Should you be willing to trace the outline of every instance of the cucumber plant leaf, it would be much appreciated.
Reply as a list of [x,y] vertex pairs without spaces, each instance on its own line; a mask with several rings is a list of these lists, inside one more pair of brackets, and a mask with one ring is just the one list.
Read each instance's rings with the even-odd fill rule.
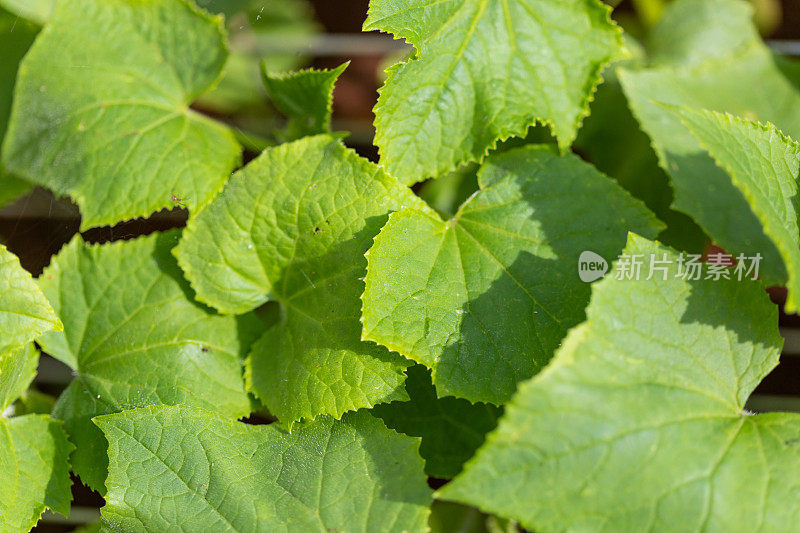
[[267,72],[266,64],[262,62],[262,75],[267,92],[272,102],[289,120],[288,124],[279,134],[283,142],[293,141],[303,137],[331,132],[331,119],[333,100],[333,90],[337,79],[344,71],[350,63],[345,63],[334,69],[327,70],[307,69],[277,74]]
[[662,226],[648,210],[608,178],[573,155],[560,157],[550,146],[530,145],[491,157],[478,174],[481,190],[470,198],[450,221],[411,209],[392,214],[369,252],[363,304],[363,338],[380,344],[433,369],[433,381],[440,396],[457,396],[474,402],[505,403],[515,391],[517,383],[532,376],[547,363],[569,328],[583,320],[591,288],[578,277],[578,261],[584,250],[606,257],[615,257],[624,246],[629,228],[654,237]]
[[68,195],[82,208],[82,229],[148,215],[160,209],[175,207],[175,197],[193,212],[215,197],[240,159],[240,149],[230,130],[190,109],[191,102],[216,82],[227,57],[221,18],[212,18],[185,0],[155,0],[143,3],[130,0],[65,0],[58,2],[51,20],[41,33],[20,66],[8,133],[4,142],[3,163],[8,170],[33,183],[46,187],[61,195]]
[[440,500],[435,500],[431,508],[429,523],[431,533],[451,533],[455,531],[462,533],[521,533],[515,522],[494,516],[486,515],[473,507]]
[[28,193],[32,188],[31,184],[12,175],[4,171],[5,170],[0,166],[0,207],[10,203]]
[[244,386],[241,364],[249,345],[258,333],[260,322],[251,314],[240,318],[221,316],[194,302],[171,252],[180,234],[173,231],[128,241],[121,241],[101,246],[85,244],[79,236],[62,249],[40,278],[40,285],[52,302],[65,325],[63,333],[46,334],[39,340],[43,350],[72,367],[75,377],[56,403],[53,416],[63,420],[72,441],[77,447],[72,460],[74,470],[88,486],[101,491],[106,474],[106,443],[101,433],[91,422],[91,417],[154,404],[180,404],[204,408],[236,419],[250,413],[250,404]]
[[233,177],[219,197],[190,222],[175,253],[199,300],[227,313],[243,313],[269,301],[280,302],[282,320],[265,332],[253,348],[247,363],[249,388],[265,403],[271,413],[286,423],[327,413],[337,418],[347,411],[372,406],[379,402],[408,399],[403,387],[404,369],[412,363],[382,347],[360,341],[360,299],[366,262],[364,255],[390,212],[405,207],[427,208],[412,192],[375,166],[341,145],[333,135],[306,138],[269,149]]
[[746,198],[754,215],[758,218],[765,234],[779,251],[788,275],[788,295],[785,308],[789,312],[799,311],[798,300],[800,296],[800,231],[798,224],[797,196],[798,192],[798,173],[800,169],[800,145],[786,137],[771,124],[763,125],[727,115],[706,111],[679,109],[676,112],[698,141]]
[[4,9],[13,14],[16,18],[21,17],[42,27],[49,19],[53,11],[55,0],[0,0],[0,8]]
[[690,217],[671,208],[673,195],[668,176],[661,168],[650,139],[643,131],[630,110],[628,101],[619,82],[616,72],[620,68],[636,68],[645,62],[645,49],[630,37],[625,42],[632,57],[617,62],[609,66],[604,73],[604,82],[598,87],[590,107],[590,114],[584,121],[574,144],[574,149],[586,160],[602,172],[613,178],[636,198],[640,199],[667,226],[658,237],[659,241],[679,249],[700,253],[704,251],[708,238]]
[[0,532],[7,533],[27,532],[35,525],[46,508],[69,517],[71,497],[71,483],[68,458],[73,447],[69,442],[60,422],[51,419],[46,415],[27,415],[10,419],[0,418],[0,470],[3,474],[3,489],[0,493]]
[[407,370],[408,378],[405,385],[410,400],[376,405],[372,410],[373,414],[381,418],[388,427],[405,434],[422,438],[419,453],[425,460],[425,472],[430,476],[442,479],[450,479],[460,471],[464,462],[471,457],[484,441],[486,433],[495,428],[502,409],[491,404],[471,403],[463,399],[448,397],[439,399],[431,381],[430,370],[421,365],[415,365]]
[[42,392],[34,388],[29,388],[23,391],[10,407],[13,411],[13,416],[20,416],[28,414],[51,414],[55,405],[56,397],[52,396],[48,393]]
[[94,420],[108,438],[110,461],[107,502],[102,511],[103,523],[111,529],[130,531],[200,530],[205,531],[317,531],[323,533],[334,531],[424,531],[432,499],[418,452],[419,440],[392,432],[367,412],[349,413],[339,422],[327,417],[297,425],[291,435],[277,426],[247,426],[195,408],[159,406],[99,417]]
[[72,533],[101,533],[102,529],[102,524],[99,522],[90,522],[92,523],[85,524],[75,529],[74,529]]
[[658,22],[653,28],[646,40],[648,59],[651,66],[693,67],[703,65],[716,60],[727,62],[754,47],[761,47],[761,38],[753,20],[753,5],[739,0],[678,0],[667,6]]
[[0,244],[0,333],[0,403],[0,414],[27,389],[35,374],[38,361],[38,353],[31,343],[45,332],[64,328],[52,307],[29,273],[22,268],[17,257]]
[[[13,90],[16,79],[17,71],[20,62],[32,43],[39,30],[36,26],[3,9],[3,3],[0,1],[0,37],[3,41],[3,45],[0,49],[0,143],[1,145],[6,132],[12,101]],[[0,163],[0,207],[21,196],[31,188],[30,184],[8,173]]]
[[[718,166],[669,106],[708,109],[773,123],[789,136],[800,135],[800,94],[796,88],[800,78],[800,65],[778,61],[760,39],[748,18],[750,11],[737,2],[726,0],[683,1],[671,5],[663,21],[665,27],[656,34],[666,41],[674,33],[689,41],[692,30],[703,34],[693,40],[707,44],[682,60],[679,56],[671,62],[640,70],[620,69],[620,79],[634,114],[651,139],[662,167],[669,174],[674,194],[673,208],[691,216],[714,241],[731,254],[760,252],[764,257],[760,276],[769,284],[784,284],[787,274],[779,252],[770,238],[764,234],[761,224],[742,192],[736,188],[724,170]],[[709,44],[716,36],[731,30],[719,28],[722,23],[732,25],[739,34],[751,36],[726,52]],[[704,50],[707,58],[701,62],[697,55]]]
[[4,246],[0,245],[0,356],[20,349],[47,331],[62,329],[62,325],[53,308],[30,275],[21,266],[18,258],[7,250]]
[[440,491],[440,496],[519,520],[524,527],[539,531],[566,530],[640,531],[671,530],[679,523],[687,531],[789,531],[800,521],[800,507],[795,505],[800,474],[800,415],[781,413],[755,415],[742,409],[755,386],[777,365],[782,343],[777,326],[777,310],[758,281],[730,279],[690,281],[679,275],[678,253],[632,234],[624,253],[629,257],[667,254],[668,271],[636,281],[609,276],[595,285],[586,322],[571,331],[550,366],[523,386],[507,407],[499,425],[460,476]]
[[[197,104],[200,108],[224,117],[227,123],[244,126],[247,131],[272,137],[275,115],[264,104],[267,95],[262,80],[260,64],[265,63],[274,72],[290,71],[306,65],[310,59],[307,48],[308,44],[322,29],[314,17],[314,9],[308,0],[197,0],[197,5],[211,12],[224,14],[231,44],[231,54],[226,64],[224,74],[218,85],[200,97]],[[240,131],[238,137],[247,148],[261,150],[261,139],[253,139],[257,143],[248,147],[250,134]]]
[[39,354],[34,345],[31,343],[21,348],[0,354],[0,414],[22,395],[26,391],[36,375]]
[[238,13],[243,11],[254,3],[253,0],[197,0],[195,3],[200,7],[212,13],[223,13],[227,20]]
[[480,161],[498,141],[513,136],[522,136],[537,120],[549,124],[563,151],[573,141],[604,66],[622,54],[621,32],[609,18],[610,8],[596,0],[567,0],[556,2],[529,0],[494,1],[486,0],[371,0],[364,29],[388,32],[411,43],[416,49],[416,56],[391,68],[375,109],[376,143],[380,150],[381,161],[392,175],[409,184],[440,175],[468,161]]
[[72,449],[60,424],[44,415],[31,415],[8,419],[3,416],[3,411],[25,391],[35,375],[39,354],[31,342],[45,331],[60,329],[62,325],[52,308],[29,274],[23,270],[15,256],[0,245],[0,470],[4,486],[0,492],[0,532],[30,531],[46,508],[51,509],[68,517],[71,499],[68,457]]

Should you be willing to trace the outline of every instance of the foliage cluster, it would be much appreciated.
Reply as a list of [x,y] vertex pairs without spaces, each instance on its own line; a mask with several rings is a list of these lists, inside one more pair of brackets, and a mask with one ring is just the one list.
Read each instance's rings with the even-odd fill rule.
[[[229,53],[226,18],[247,3],[171,0],[0,1],[0,129],[3,133],[0,204],[38,185],[77,203],[84,231],[180,206],[190,212],[186,228],[96,245],[76,235],[36,280],[0,245],[0,531],[29,531],[46,509],[68,515],[72,472],[105,498],[101,526],[110,531],[388,531],[513,530],[519,526],[535,531],[795,531],[800,523],[800,416],[788,413],[752,414],[744,406],[758,383],[776,366],[783,342],[766,286],[786,286],[786,312],[800,308],[800,235],[797,198],[800,144],[800,65],[772,53],[758,36],[748,5],[737,0],[675,0],[641,43],[624,33],[599,0],[372,0],[364,29],[384,31],[413,45],[413,53],[389,70],[374,113],[379,163],[360,157],[331,126],[332,90],[342,70],[262,70],[257,90],[251,58]],[[701,252],[709,239],[734,256],[761,254],[759,279],[689,278],[680,272],[685,256]],[[578,259],[587,249],[607,259],[656,256],[669,266],[661,273],[628,280],[612,274],[590,285],[578,278]],[[262,90],[286,120],[266,148],[246,164],[238,125]],[[34,377],[41,351],[68,365],[75,377],[51,409],[22,402]],[[284,2],[267,2],[275,27],[290,25],[305,36],[316,30]],[[200,111],[215,108],[241,114],[227,123]],[[244,423],[254,413],[271,424]]]

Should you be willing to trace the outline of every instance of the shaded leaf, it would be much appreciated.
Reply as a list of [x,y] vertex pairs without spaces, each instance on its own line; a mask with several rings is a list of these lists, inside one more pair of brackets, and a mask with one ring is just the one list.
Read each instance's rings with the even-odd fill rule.
[[607,258],[615,257],[624,245],[628,229],[654,236],[662,226],[649,211],[612,181],[573,155],[560,157],[550,147],[531,145],[492,157],[479,173],[481,191],[468,200],[451,220],[445,222],[434,215],[410,209],[391,215],[369,252],[363,304],[363,336],[433,369],[433,381],[440,396],[455,396],[477,401],[504,404],[516,389],[517,382],[533,375],[548,362],[569,328],[582,321],[591,288],[578,275],[578,259],[585,250]]
[[[658,237],[660,241],[677,248],[699,253],[705,250],[707,237],[692,219],[685,214],[671,209],[673,195],[667,174],[660,168],[657,157],[651,146],[650,138],[642,130],[629,109],[628,101],[616,76],[616,70],[621,67],[633,67],[641,63],[642,57],[618,62],[607,68],[604,74],[604,83],[598,87],[591,105],[591,113],[586,119],[575,142],[575,149],[599,170],[616,180],[635,197],[643,201],[666,226]],[[628,49],[637,50],[637,44],[629,38],[626,43]],[[638,55],[644,55],[643,49]]]
[[[0,7],[0,37],[4,45],[0,48],[0,143],[1,145],[6,132],[12,101],[13,90],[16,79],[17,71],[20,62],[32,43],[38,31],[36,26],[23,20]],[[0,163],[0,207],[21,196],[31,188],[30,184],[7,173]],[[0,6],[6,5],[0,0]]]
[[789,292],[785,307],[788,312],[797,312],[800,293],[800,231],[798,224],[797,196],[798,192],[798,172],[800,168],[800,145],[784,136],[772,125],[765,126],[726,115],[705,111],[675,110],[695,137],[727,174],[735,187],[740,190],[763,227],[766,237],[770,239],[779,251],[788,274],[788,284]]
[[519,389],[496,430],[460,476],[440,491],[441,496],[519,520],[524,527],[534,530],[653,531],[681,529],[688,531],[790,531],[796,527],[800,514],[796,501],[800,471],[800,416],[780,413],[753,416],[742,410],[749,394],[776,365],[782,344],[777,327],[777,311],[759,282],[732,279],[688,281],[678,275],[678,255],[665,247],[632,235],[624,252],[629,256],[667,256],[669,267],[666,275],[658,273],[649,280],[619,280],[611,275],[596,285],[585,323],[572,330],[549,367]]
[[[718,166],[669,106],[709,109],[774,123],[789,135],[800,135],[800,94],[796,89],[800,76],[800,65],[777,60],[758,37],[749,18],[750,11],[739,2],[731,0],[680,0],[669,7],[661,28],[654,32],[654,37],[666,41],[659,47],[687,56],[667,64],[637,71],[620,69],[620,79],[635,116],[652,140],[662,168],[669,174],[674,192],[673,208],[691,216],[714,241],[730,253],[760,254],[764,257],[761,274],[767,284],[784,284],[787,274],[778,250],[764,233],[761,224],[741,191],[734,186],[726,172]],[[674,34],[685,42],[697,42],[697,48],[679,53],[669,39]],[[721,39],[721,47],[714,44],[716,39]]]
[[248,131],[267,136],[274,127],[274,113],[265,105],[266,93],[262,79],[260,65],[264,61],[272,71],[284,71],[296,69],[309,63],[309,58],[305,52],[309,42],[321,29],[314,16],[314,9],[307,0],[197,0],[198,5],[212,12],[225,14],[231,49],[231,54],[225,66],[223,77],[217,85],[198,99],[198,106],[225,115],[227,121]]
[[484,441],[486,433],[495,428],[502,409],[488,404],[473,404],[465,400],[449,397],[439,399],[431,382],[430,371],[420,364],[407,369],[408,378],[405,385],[410,401],[400,401],[374,406],[372,413],[381,418],[388,427],[411,436],[421,437],[420,455],[426,460],[425,472],[430,476],[443,479],[453,478],[460,471],[464,462],[469,459]]
[[516,533],[520,531],[516,523],[493,516],[488,516],[475,508],[439,500],[435,500],[431,508],[431,515],[429,521],[430,528],[432,533],[452,533],[456,531],[460,533]]
[[738,0],[679,0],[666,9],[658,24],[654,26],[647,41],[648,58],[651,66],[695,67],[715,60],[728,61],[760,43],[761,39],[758,31],[752,21],[753,11],[751,3]]
[[272,148],[235,175],[218,198],[189,224],[175,255],[200,299],[226,313],[243,313],[271,300],[281,303],[281,321],[269,329],[254,346],[248,361],[248,386],[280,420],[287,422],[328,414],[338,417],[345,412],[387,401],[408,399],[403,388],[404,370],[411,363],[384,348],[360,341],[360,299],[366,262],[364,254],[390,212],[408,206],[426,209],[423,202],[377,167],[342,146],[333,136],[321,135]]
[[307,136],[330,132],[334,84],[350,63],[345,63],[334,69],[328,70],[309,69],[279,74],[272,74],[267,71],[266,64],[262,64],[262,75],[267,92],[272,102],[290,120],[280,135],[283,141],[292,141]]
[[33,388],[29,388],[21,394],[21,396],[12,404],[13,416],[20,416],[28,414],[51,414],[55,405],[56,398],[46,393],[41,392]]

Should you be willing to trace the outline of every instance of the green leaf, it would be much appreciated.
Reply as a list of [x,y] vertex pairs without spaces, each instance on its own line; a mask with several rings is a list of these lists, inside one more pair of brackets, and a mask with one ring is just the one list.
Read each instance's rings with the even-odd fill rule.
[[50,414],[55,406],[56,398],[46,393],[41,392],[35,389],[29,388],[21,393],[21,396],[12,404],[13,416],[20,416],[28,414]]
[[714,60],[727,61],[761,42],[759,33],[752,20],[753,10],[751,3],[738,0],[678,0],[666,9],[662,17],[649,36],[647,44],[649,59],[652,66],[676,66],[695,67]]
[[426,460],[425,472],[430,476],[443,479],[450,479],[460,472],[465,461],[471,457],[484,441],[486,433],[495,428],[502,409],[488,404],[473,404],[465,400],[450,397],[438,398],[431,381],[430,371],[420,364],[407,369],[408,378],[405,385],[410,401],[404,402],[399,401],[375,406],[371,412],[383,420],[387,426],[407,435],[421,437],[420,455]]
[[[598,88],[591,103],[590,114],[586,119],[575,142],[575,149],[599,170],[616,180],[635,197],[641,200],[667,226],[658,237],[661,242],[680,249],[701,253],[706,247],[707,237],[692,219],[685,214],[671,209],[673,195],[668,176],[659,166],[657,157],[651,146],[650,138],[642,130],[629,109],[629,104],[615,73],[618,68],[633,65],[635,60],[625,60],[608,67],[604,75],[605,81]],[[629,49],[636,49],[636,43],[630,39],[626,41]]]
[[0,207],[10,203],[19,198],[31,190],[31,184],[25,181],[11,175],[6,172],[0,166]]
[[772,124],[762,125],[719,113],[683,109],[675,110],[692,133],[730,178],[733,184],[742,192],[754,214],[761,222],[765,234],[780,252],[788,274],[788,285],[789,291],[786,303],[786,312],[797,312],[800,293],[800,231],[796,204],[798,191],[798,172],[800,168],[800,145],[784,136]]
[[[20,62],[32,43],[38,31],[37,27],[4,10],[0,7],[0,37],[4,45],[0,48],[0,143],[1,145],[6,132],[12,101],[12,96],[18,68]],[[0,164],[0,206],[7,204],[19,197],[30,189],[31,185],[7,173]],[[0,0],[0,6],[5,4]]]
[[572,330],[550,366],[519,389],[496,430],[461,475],[439,492],[441,496],[519,520],[528,529],[539,531],[672,531],[678,523],[684,531],[792,531],[800,519],[800,507],[796,506],[800,463],[800,416],[782,413],[756,415],[743,411],[746,399],[759,382],[777,365],[782,343],[777,326],[777,310],[758,281],[730,279],[689,281],[678,275],[677,253],[632,234],[624,253],[671,260],[668,272],[637,281],[606,278],[595,286],[585,323]]
[[36,524],[45,509],[51,509],[65,516],[69,515],[71,496],[68,457],[72,448],[60,424],[43,415],[29,415],[8,420],[0,417],[0,470],[3,474],[3,487],[0,491],[0,532],[9,533],[27,532]]
[[241,362],[260,324],[251,314],[240,318],[221,316],[194,302],[171,252],[180,235],[175,231],[101,246],[87,245],[78,237],[60,251],[40,279],[41,287],[54,304],[65,325],[64,333],[44,335],[40,341],[44,351],[69,365],[75,371],[75,378],[58,400],[53,416],[62,419],[77,449],[73,457],[74,471],[92,488],[101,491],[106,474],[106,444],[100,432],[90,421],[94,416],[155,404],[181,404],[206,408],[233,419],[250,413],[249,400],[244,389]]
[[21,17],[42,27],[49,19],[53,11],[55,0],[0,0],[0,7],[12,13],[17,17]]
[[[0,532],[14,533],[28,531],[37,523],[42,513],[47,507],[68,517],[71,499],[68,457],[72,449],[60,424],[47,416],[31,415],[8,419],[3,411],[25,391],[35,376],[39,355],[34,345],[30,343],[16,351],[0,353],[0,470],[2,474],[3,486],[0,492]],[[4,299],[5,291],[0,291],[0,301]],[[38,299],[43,299],[34,284]]]
[[32,343],[20,349],[0,355],[0,417],[4,410],[25,392],[35,377],[39,358],[39,352]]
[[232,177],[221,196],[190,222],[175,253],[199,300],[227,313],[243,313],[271,300],[281,303],[281,322],[270,328],[254,346],[248,362],[249,387],[277,417],[286,423],[327,413],[338,418],[342,413],[387,401],[408,399],[402,386],[405,376],[402,371],[411,363],[384,348],[360,341],[360,304],[366,261],[363,256],[390,212],[408,206],[426,210],[424,203],[377,167],[342,146],[333,136],[321,135],[272,148]]
[[431,501],[418,452],[418,440],[394,433],[366,412],[348,414],[340,422],[324,417],[312,423],[298,425],[291,434],[275,426],[246,426],[200,410],[181,407],[152,407],[94,419],[111,444],[107,504],[102,512],[105,525],[115,530],[138,531],[320,531],[424,531]]
[[249,5],[253,4],[253,0],[196,0],[195,3],[199,6],[208,11],[214,13],[222,13],[228,18],[229,18],[237,13],[245,10]]
[[62,326],[52,307],[39,289],[29,273],[22,268],[17,257],[0,244],[0,356],[22,348],[45,332],[53,329],[60,330]]
[[531,145],[492,157],[479,173],[480,191],[464,204],[454,218],[446,222],[431,214],[410,209],[392,215],[369,251],[363,301],[363,336],[433,369],[433,381],[439,394],[498,404],[508,401],[519,381],[531,377],[548,362],[569,328],[582,321],[591,288],[578,277],[578,260],[583,251],[592,251],[608,259],[616,256],[624,245],[628,229],[655,236],[662,227],[649,211],[612,181],[573,155],[560,157],[549,146]]
[[474,508],[439,500],[435,500],[431,508],[431,515],[429,521],[431,533],[521,533],[515,522],[487,515]]
[[0,345],[0,469],[3,485],[0,495],[0,532],[29,531],[36,523],[46,507],[68,516],[71,497],[68,458],[71,448],[60,425],[45,416],[31,415],[8,420],[3,417],[3,411],[25,391],[35,376],[39,355],[31,341],[46,331],[63,328],[52,308],[29,274],[23,270],[16,257],[0,245]]
[[464,506],[450,502],[435,500],[431,510],[431,515],[429,520],[430,528],[432,533],[451,533],[454,531],[461,533],[487,533],[485,515],[475,508]]
[[452,217],[457,211],[461,204],[477,191],[478,187],[477,173],[480,167],[475,163],[465,165],[454,171],[441,176],[435,180],[430,180],[420,185],[416,192],[422,199],[438,213],[445,217]]
[[[620,69],[620,78],[634,114],[652,140],[662,168],[669,174],[674,192],[673,208],[691,216],[714,241],[731,254],[760,252],[764,258],[761,275],[768,284],[784,284],[787,276],[780,254],[771,239],[764,234],[761,224],[744,196],[723,169],[719,168],[678,116],[668,106],[709,109],[773,123],[789,135],[800,135],[800,95],[795,87],[800,80],[800,65],[778,62],[759,39],[747,17],[750,11],[729,0],[683,0],[671,5],[663,22],[666,26],[657,33],[665,40],[673,33],[691,41],[706,43],[704,49],[674,64],[636,71]],[[752,37],[744,43],[728,50],[727,54],[711,44],[716,36],[733,31]],[[701,63],[697,55],[704,51],[707,59]],[[720,28],[720,24],[730,24],[734,30]],[[700,33],[693,40],[692,31]],[[722,41],[730,43],[730,36]]]
[[266,64],[262,64],[262,75],[267,92],[273,104],[289,119],[289,123],[279,136],[285,141],[292,141],[307,136],[330,132],[334,84],[350,63],[349,62],[331,70],[308,69],[280,74],[271,74],[267,71]]
[[208,203],[219,191],[240,159],[240,149],[229,129],[189,109],[192,101],[216,82],[227,57],[221,20],[203,13],[185,0],[155,0],[144,2],[129,0],[65,0],[58,2],[55,13],[21,65],[7,138],[4,146],[3,163],[12,172],[33,183],[52,189],[55,193],[72,197],[82,210],[82,229],[140,216],[177,205],[175,199],[193,211]]
[[595,0],[564,0],[557,2],[534,0],[491,1],[487,0],[372,0],[364,29],[389,32],[415,45],[417,56],[391,68],[376,107],[376,143],[380,150],[382,162],[391,174],[409,184],[442,174],[468,161],[480,161],[497,141],[513,136],[522,136],[537,120],[549,124],[563,151],[572,143],[604,66],[622,54],[621,32],[609,19],[610,8]]
[[95,522],[93,523],[87,524],[79,527],[74,530],[73,529],[73,533],[99,533],[102,531],[101,522]]
[[250,131],[267,137],[275,128],[273,112],[266,106],[266,93],[262,79],[260,65],[263,60],[273,71],[287,71],[306,65],[310,59],[306,53],[309,42],[321,29],[314,17],[314,9],[307,0],[197,0],[198,5],[212,12],[225,14],[231,47],[231,53],[222,78],[217,86],[199,98],[197,103],[199,107],[225,116],[227,122],[246,129],[248,138]]

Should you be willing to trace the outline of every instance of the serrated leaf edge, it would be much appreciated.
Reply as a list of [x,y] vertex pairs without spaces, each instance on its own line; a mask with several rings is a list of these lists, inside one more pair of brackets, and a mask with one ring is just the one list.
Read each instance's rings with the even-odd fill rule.
[[[613,9],[610,5],[594,0],[589,1],[590,6],[605,12],[604,21],[608,23],[614,33],[617,50],[608,57],[605,62],[600,62],[588,79],[583,91],[586,95],[581,103],[573,125],[573,131],[570,137],[556,136],[553,120],[532,116],[520,120],[517,126],[504,128],[478,157],[471,156],[463,160],[444,161],[437,159],[436,175],[430,176],[422,176],[408,179],[404,176],[396,176],[400,182],[409,186],[430,178],[437,178],[463,164],[472,162],[483,163],[488,155],[497,148],[499,144],[513,138],[524,136],[528,129],[536,125],[546,126],[553,136],[557,138],[559,150],[562,155],[566,154],[577,136],[584,119],[590,114],[590,105],[594,100],[597,89],[603,80],[602,72],[611,64],[630,55],[624,42],[623,30],[611,17]],[[386,102],[385,89],[389,86],[397,71],[405,65],[421,58],[419,48],[413,43],[414,53],[403,60],[385,69],[386,79],[383,85],[377,89],[378,101],[373,108],[375,135],[373,143],[377,147],[380,158],[378,164],[389,174],[382,131],[386,119],[381,111]],[[393,33],[374,25],[370,19],[371,1],[367,18],[363,26],[363,31],[376,31],[391,36],[396,40],[405,40],[395,37]]]

